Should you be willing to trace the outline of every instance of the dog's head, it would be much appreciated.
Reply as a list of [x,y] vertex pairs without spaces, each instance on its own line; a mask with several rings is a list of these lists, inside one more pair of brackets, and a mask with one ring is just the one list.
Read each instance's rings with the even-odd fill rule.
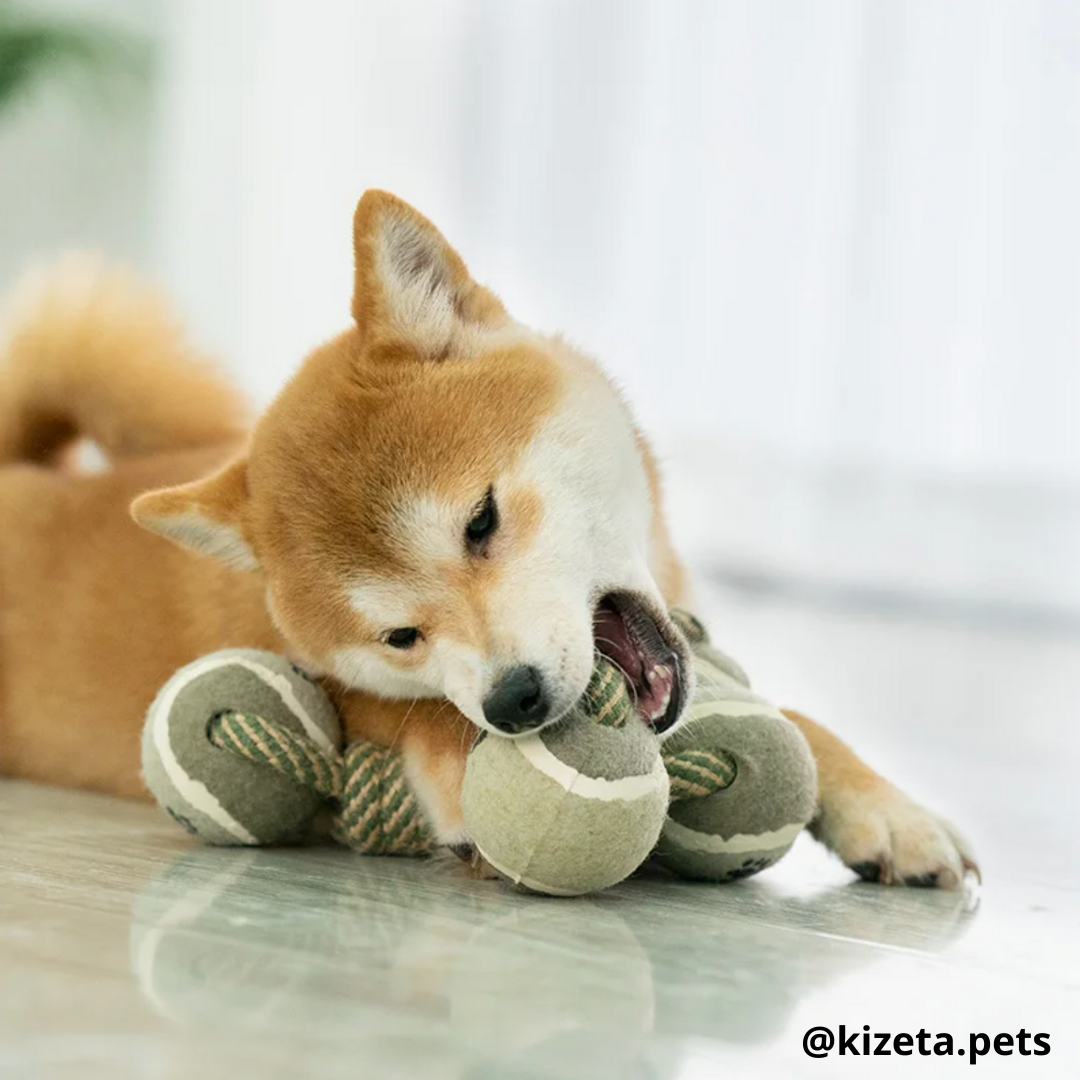
[[599,369],[560,339],[540,336],[515,323],[494,295],[476,283],[440,233],[411,207],[384,193],[368,192],[358,204],[354,226],[356,269],[352,328],[311,355],[256,426],[246,457],[203,481],[143,495],[132,508],[138,523],[200,553],[264,574],[269,610],[281,633],[308,667],[354,688],[394,698],[447,697],[478,726],[512,735],[533,730],[561,716],[584,692],[598,648],[623,668],[644,719],[661,731],[673,726],[690,691],[687,644],[670,620],[649,564],[660,521],[647,455],[623,402]]

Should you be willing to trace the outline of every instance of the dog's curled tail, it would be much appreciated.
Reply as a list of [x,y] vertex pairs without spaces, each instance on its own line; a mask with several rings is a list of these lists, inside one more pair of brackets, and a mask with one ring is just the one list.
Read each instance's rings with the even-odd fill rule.
[[240,395],[211,364],[189,345],[180,326],[161,298],[126,269],[105,266],[98,258],[84,254],[67,254],[52,266],[33,269],[18,283],[0,320],[0,462],[55,462],[67,446],[81,439],[93,440],[109,459],[213,445],[242,438],[248,426],[247,408]]

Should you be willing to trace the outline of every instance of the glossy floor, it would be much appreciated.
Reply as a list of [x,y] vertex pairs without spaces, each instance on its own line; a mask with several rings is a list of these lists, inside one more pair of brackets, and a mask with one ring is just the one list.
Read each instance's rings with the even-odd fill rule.
[[[984,1056],[971,1076],[1080,1076],[1080,872],[1075,775],[1080,756],[1074,704],[1080,697],[1080,641],[1070,636],[934,625],[717,594],[706,597],[718,639],[744,661],[764,691],[819,711],[913,794],[955,817],[975,839],[987,875],[983,890],[957,894],[862,886],[806,839],[780,866],[753,880],[723,888],[641,879],[589,900],[522,898],[493,883],[467,880],[455,864],[363,859],[338,850],[265,852],[196,850],[164,817],[142,806],[0,781],[0,1074],[21,1078],[411,1077],[420,1078],[660,1078],[969,1075],[970,1033],[1048,1033],[1047,1056]],[[952,1035],[953,1057],[902,1057],[809,1059],[802,1049],[804,1031],[843,1025],[856,1032],[931,1033],[927,1050]]]

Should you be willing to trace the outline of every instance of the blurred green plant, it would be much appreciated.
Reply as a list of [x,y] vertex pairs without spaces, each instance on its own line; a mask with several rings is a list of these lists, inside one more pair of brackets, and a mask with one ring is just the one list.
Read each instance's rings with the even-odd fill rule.
[[147,50],[144,42],[114,29],[79,20],[47,19],[29,14],[15,4],[0,0],[0,114],[38,83],[59,75],[73,76],[84,79],[102,90],[107,84],[139,78],[146,73]]

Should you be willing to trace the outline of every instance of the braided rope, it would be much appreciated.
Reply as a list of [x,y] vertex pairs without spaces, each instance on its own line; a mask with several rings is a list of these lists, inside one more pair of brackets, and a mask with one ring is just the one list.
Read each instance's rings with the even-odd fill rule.
[[619,728],[624,727],[633,710],[633,704],[623,675],[611,661],[601,655],[597,660],[592,675],[580,702],[580,708],[599,725]]
[[332,832],[334,839],[367,854],[414,856],[429,853],[436,847],[435,838],[423,814],[419,803],[408,782],[401,755],[366,742],[356,742],[345,750],[343,773],[344,781],[339,812],[334,821]]
[[661,753],[670,781],[670,798],[672,802],[711,795],[730,786],[737,776],[737,764],[730,755],[698,749],[687,749],[682,751]]
[[257,764],[267,765],[303,787],[327,799],[338,799],[341,789],[341,760],[326,754],[310,740],[279,724],[267,721],[257,715],[230,712],[220,714],[212,719],[208,729],[210,741],[220,748],[229,750]]
[[436,848],[435,838],[406,779],[402,755],[366,742],[352,743],[342,757],[327,754],[311,741],[282,725],[253,714],[226,712],[212,718],[207,734],[213,744],[257,764],[270,767],[298,785],[328,800],[335,812],[331,830],[332,838],[365,854],[414,856],[431,852]]

